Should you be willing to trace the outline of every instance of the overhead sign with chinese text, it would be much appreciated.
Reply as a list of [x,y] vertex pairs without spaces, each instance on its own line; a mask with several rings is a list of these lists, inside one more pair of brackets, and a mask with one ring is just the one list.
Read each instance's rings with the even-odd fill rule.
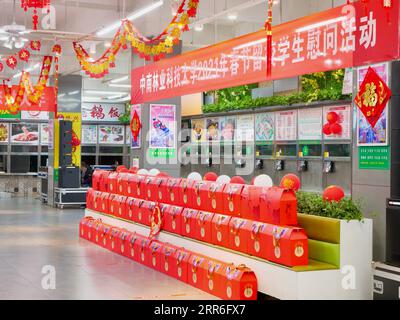
[[388,23],[388,18],[392,21],[398,21],[399,3],[394,0],[392,10],[382,10],[380,1],[370,1],[366,8],[362,2],[358,1],[351,4],[338,7],[300,19],[273,27],[273,39],[272,76],[268,80],[266,74],[266,35],[264,30],[240,37],[212,46],[193,51],[132,70],[132,103],[143,103],[178,96],[276,79],[292,77],[308,73],[339,69],[395,59],[399,58],[398,23]]
[[115,104],[93,103],[83,103],[82,106],[82,121],[87,122],[118,122],[119,117],[125,113],[125,104]]

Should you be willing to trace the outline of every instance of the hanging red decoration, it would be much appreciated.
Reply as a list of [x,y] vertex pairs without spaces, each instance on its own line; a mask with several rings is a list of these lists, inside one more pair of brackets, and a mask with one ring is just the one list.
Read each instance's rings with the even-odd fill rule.
[[355,102],[358,107],[372,127],[374,128],[379,119],[386,107],[386,105],[391,97],[391,90],[384,81],[379,76],[373,68],[369,67],[368,71],[357,95],[355,99]]
[[137,142],[142,125],[140,119],[140,118],[136,110],[135,111],[130,123],[130,127],[132,135],[134,142]]
[[0,61],[0,71],[1,73],[4,69],[4,66]]
[[40,51],[41,47],[41,42],[38,40],[34,40],[36,41],[31,41],[30,44],[30,48],[35,51]]
[[18,63],[16,58],[13,56],[11,56],[7,58],[6,63],[9,68],[14,69],[15,69]]
[[340,187],[336,186],[329,186],[329,187],[325,189],[323,195],[323,199],[330,202],[334,201],[338,202],[342,200],[345,196],[344,190]]
[[23,49],[19,51],[18,55],[20,60],[25,61],[23,62],[28,62],[29,59],[31,54],[30,53],[28,50],[24,49]]
[[268,0],[267,17],[266,23],[265,24],[265,28],[267,36],[266,49],[267,69],[267,77],[270,77],[272,73],[272,18],[273,0]]
[[37,10],[40,9],[47,8],[48,13],[50,9],[50,0],[21,0],[21,8],[23,8],[25,12],[26,10],[27,12],[28,8],[33,9],[32,22],[34,31],[35,30],[37,30],[39,19]]

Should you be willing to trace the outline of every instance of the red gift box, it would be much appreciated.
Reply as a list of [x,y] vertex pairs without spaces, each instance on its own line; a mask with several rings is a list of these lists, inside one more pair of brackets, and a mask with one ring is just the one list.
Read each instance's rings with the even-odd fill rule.
[[177,270],[177,264],[175,260],[174,262],[174,255],[175,253],[179,248],[170,244],[166,243],[165,242],[162,246],[161,253],[161,263],[160,261],[161,266],[160,271],[170,276],[175,277]]
[[128,183],[130,174],[128,173],[119,173],[117,181],[117,193],[120,195],[129,196],[128,189]]
[[252,222],[250,225],[250,231],[249,229],[250,236],[248,240],[248,252],[249,254],[257,257],[262,258],[267,260],[270,254],[267,250],[270,250],[270,246],[268,244],[269,238],[267,230],[267,224],[259,222]]
[[117,207],[115,216],[119,218],[124,218],[126,215],[126,211],[125,213],[126,207],[126,205],[127,197],[122,195],[118,195],[117,198]]
[[120,229],[120,230],[115,240],[116,241],[115,248],[115,252],[121,255],[127,256],[125,255],[129,254],[127,248],[128,248],[127,244],[127,240],[131,232],[130,232],[125,229]]
[[90,188],[89,189],[87,192],[86,199],[86,208],[92,210],[94,209],[94,200],[96,191],[94,189]]
[[164,212],[164,230],[173,233],[177,234],[181,234],[182,230],[181,226],[182,220],[182,215],[183,209],[182,207],[174,206],[170,205]]
[[79,226],[79,234],[81,238],[88,240],[88,238],[89,230],[91,229],[94,222],[94,219],[91,217],[85,217],[81,219]]
[[93,207],[92,209],[96,211],[101,212],[102,203],[102,199],[101,197],[103,193],[104,192],[99,191],[95,191],[93,197]]
[[116,194],[110,194],[108,200],[108,212],[110,215],[117,216],[118,206],[118,195]]
[[192,187],[195,182],[195,181],[185,179],[181,179],[179,186],[178,201],[178,205],[179,205],[185,208],[194,208],[192,196]]
[[193,206],[193,208],[210,212],[214,212],[219,213],[223,212],[223,192],[225,185],[216,183],[217,182],[200,181],[202,182],[194,182],[190,188],[191,197]]
[[108,246],[107,246],[109,242],[108,239],[110,235],[112,228],[110,225],[104,224],[103,224],[98,233],[99,237],[98,238],[98,243],[104,248],[108,249]]
[[276,225],[295,226],[297,225],[297,199],[294,192],[290,190],[286,190],[282,188],[278,187],[273,187],[266,190],[261,194],[260,201],[260,220],[263,222]]
[[198,240],[208,243],[212,244],[212,223],[214,215],[213,213],[207,212],[199,211],[197,217],[196,238]]
[[125,203],[125,215],[124,217],[126,220],[135,221],[137,214],[138,208],[137,210],[139,200],[131,197],[128,197]]
[[232,250],[238,251],[243,253],[247,253],[247,250],[250,233],[251,221],[249,220],[233,217],[230,222],[230,234],[229,245]]
[[101,220],[99,218],[94,224],[92,229],[93,233],[93,235],[89,234],[89,238],[93,239],[91,241],[97,244],[101,245],[102,239],[101,239],[103,232],[103,228],[104,226]]
[[109,214],[109,200],[110,194],[103,191],[100,197],[100,207],[99,211],[106,214]]
[[240,216],[241,208],[241,194],[244,187],[244,185],[236,184],[227,184],[224,189],[223,194],[223,206],[224,210],[223,213],[227,215],[236,216]]
[[104,192],[108,192],[108,177],[111,172],[110,171],[100,170],[98,169],[94,171],[92,177],[92,185],[95,190]]
[[207,290],[208,285],[206,283],[208,263],[208,259],[204,256],[195,254],[191,254],[188,263],[188,272],[187,283],[191,285],[204,291],[208,291]]
[[163,195],[164,202],[173,205],[181,205],[180,196],[180,189],[181,179],[175,178],[167,178],[166,182],[161,184],[160,188]]
[[173,261],[171,271],[172,276],[177,279],[186,283],[188,283],[188,264],[191,253],[183,248],[176,250],[173,256]]
[[133,232],[128,234],[126,239],[125,242],[124,253],[122,254],[126,257],[131,259],[135,261],[139,261],[138,251],[137,253],[135,250],[135,245],[136,241],[141,241],[139,240],[143,237]]
[[226,271],[227,265],[219,261],[211,259],[208,259],[207,267],[206,272],[206,279],[205,288],[207,292],[213,295],[221,298],[225,297],[226,293]]
[[215,214],[212,221],[212,242],[214,245],[218,245],[226,248],[230,248],[229,242],[230,236],[230,226],[229,226],[231,218],[230,216],[223,215],[219,214]]
[[152,225],[151,224],[151,219],[152,213],[156,205],[154,202],[144,200],[140,200],[138,201],[137,210],[137,214],[136,218],[134,215],[135,222],[148,226]]
[[149,246],[151,242],[148,238],[142,237],[140,240],[135,243],[135,250],[137,250],[139,254],[139,262],[144,265],[149,266],[151,265],[151,261],[150,259],[151,257],[150,252],[148,249]]
[[264,191],[263,187],[249,185],[245,185],[242,190],[241,205],[241,209],[240,216],[245,219],[254,220],[260,221],[260,199],[261,195]]
[[133,197],[136,198],[142,199],[146,199],[146,187],[145,182],[146,176],[134,174],[133,174],[129,177],[128,184],[128,194]]
[[187,208],[183,210],[182,217],[182,222],[181,231],[182,236],[188,237],[194,239],[196,239],[196,235],[197,219],[198,211],[193,209],[187,209]]
[[101,227],[102,223],[101,219],[98,219],[88,223],[87,232],[87,240],[92,241],[90,242],[95,242],[96,236],[98,233],[97,229],[98,229]]
[[145,180],[146,198],[147,200],[152,201],[157,201],[157,189],[155,185],[155,183],[156,177],[150,176],[146,176]]
[[111,172],[108,176],[108,192],[116,194],[118,191],[118,183],[119,173],[117,172]]
[[161,263],[162,249],[162,243],[161,243],[157,241],[152,241],[147,248],[148,252],[147,254],[149,258],[147,259],[148,266],[161,272],[163,272],[164,265],[163,267]]
[[121,229],[115,227],[111,227],[111,228],[107,234],[107,238],[108,237],[106,246],[108,250],[115,252],[119,250],[119,248],[117,244],[118,240],[117,239]]
[[147,193],[147,199],[151,201],[168,203],[168,198],[166,193],[165,195],[162,186],[163,184],[167,183],[168,179],[169,178],[161,177],[153,177],[147,176],[145,182]]
[[257,300],[258,287],[257,284],[257,279],[253,271],[245,266],[238,266],[230,265],[225,268],[226,280],[226,288],[225,295],[221,298],[228,300]]
[[280,264],[290,267],[308,265],[308,239],[303,229],[295,227],[283,227],[271,225],[268,225],[267,229],[268,237],[268,260]]

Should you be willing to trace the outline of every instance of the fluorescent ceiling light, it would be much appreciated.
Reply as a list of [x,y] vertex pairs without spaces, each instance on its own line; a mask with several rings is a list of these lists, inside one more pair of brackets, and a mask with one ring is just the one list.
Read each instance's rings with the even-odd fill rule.
[[107,99],[112,100],[119,98],[121,98],[126,94],[118,94],[120,95],[116,95],[107,97]]
[[[132,21],[140,17],[145,15],[163,5],[165,1],[161,0],[155,2],[150,5],[132,13],[132,14],[128,15],[126,19]],[[116,29],[121,25],[121,21],[119,20],[104,28],[100,30],[95,34],[98,36],[103,36]]]
[[59,93],[58,98],[61,98],[67,95],[64,93],[61,94],[60,95]]
[[80,93],[80,91],[78,90],[70,92],[69,91],[68,95],[76,95]]
[[129,84],[114,84],[110,83],[109,85],[110,87],[121,88],[131,88],[131,85]]
[[202,24],[196,24],[194,29],[196,30],[194,31],[200,32],[204,30],[204,25]]
[[111,84],[112,82],[112,84],[121,82],[125,81],[129,79],[129,76],[122,76],[124,77],[116,78],[110,81]]
[[103,96],[114,95],[121,94],[119,95],[127,94],[130,92],[118,91],[104,91],[90,90],[86,90],[85,93],[93,95],[98,95]]
[[231,20],[236,20],[238,17],[237,13],[229,13],[228,15],[228,19]]
[[307,31],[315,29],[332,24],[333,24],[347,20],[347,16],[343,16],[339,17],[323,21],[300,28],[295,30],[298,33]]

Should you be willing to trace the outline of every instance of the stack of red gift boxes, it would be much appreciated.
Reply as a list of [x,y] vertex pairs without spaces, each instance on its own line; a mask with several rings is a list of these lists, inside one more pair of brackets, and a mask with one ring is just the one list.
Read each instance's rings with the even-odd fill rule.
[[80,237],[92,242],[114,252],[189,284],[211,294],[226,300],[257,300],[257,282],[255,274],[248,268],[244,266],[236,266],[232,264],[228,264],[175,246],[174,245],[157,241],[150,241],[147,237],[119,228],[114,227],[103,223],[100,219],[96,220],[91,217],[86,217],[81,220],[79,230]]
[[[163,219],[163,230],[189,238],[216,245],[290,267],[308,265],[308,240],[304,230],[297,226],[297,200],[293,191],[277,187],[268,188],[249,185],[231,184],[219,184],[215,182],[198,181],[176,178],[145,176],[136,174],[112,172],[96,170],[93,175],[93,189],[89,190],[87,197],[87,208],[96,211],[122,219],[149,226],[151,215],[155,206],[160,206]],[[191,263],[191,269],[197,270],[196,263]]]

